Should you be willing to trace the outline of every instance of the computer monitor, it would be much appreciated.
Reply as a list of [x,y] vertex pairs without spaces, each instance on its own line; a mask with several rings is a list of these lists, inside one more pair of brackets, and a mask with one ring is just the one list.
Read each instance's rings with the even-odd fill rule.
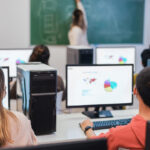
[[67,64],[93,64],[93,53],[94,55],[93,51],[93,48],[88,46],[89,47],[85,46],[68,46],[67,49]]
[[8,66],[10,71],[10,77],[16,77],[17,74],[16,65],[22,63],[27,63],[32,52],[32,49],[0,49],[0,66]]
[[147,62],[147,67],[150,67],[150,59],[148,59]]
[[63,142],[59,143],[47,144],[32,146],[24,147],[16,148],[18,147],[12,148],[4,148],[4,149],[2,148],[1,150],[85,150],[83,149],[90,150],[107,150],[107,140],[106,138],[102,138],[100,139],[94,139],[86,140],[88,139],[73,141]]
[[96,48],[96,64],[133,64],[134,66],[134,72],[135,70],[135,47],[100,47]]
[[7,67],[1,67],[2,70],[4,74],[5,79],[6,93],[5,98],[4,96],[2,103],[3,101],[3,106],[7,109],[11,108],[10,107],[9,94],[9,68]]
[[[125,65],[114,64],[112,65],[110,64],[106,65],[82,65],[84,66],[78,65],[67,65],[66,68],[66,78],[67,96],[66,107],[70,108],[79,107],[90,107],[109,106],[115,106],[132,105],[133,103],[133,65],[131,64],[123,64]],[[96,115],[97,116],[88,116],[93,118],[96,117],[101,117]]]

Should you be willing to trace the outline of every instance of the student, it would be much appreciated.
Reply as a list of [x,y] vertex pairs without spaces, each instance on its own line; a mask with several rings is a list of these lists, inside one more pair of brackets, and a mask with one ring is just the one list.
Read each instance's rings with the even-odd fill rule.
[[119,147],[124,148],[137,150],[138,149],[144,149],[145,145],[146,131],[146,121],[149,120],[150,120],[150,67],[146,67],[139,73],[136,79],[136,85],[134,89],[134,93],[136,96],[139,102],[139,113],[135,116],[134,116],[129,124],[124,126],[117,126],[116,128],[112,128],[106,133],[102,133],[99,135],[97,137],[91,127],[93,126],[93,124],[90,120],[86,120],[81,123],[81,127],[84,132],[87,126],[90,126],[88,130],[85,133],[88,138],[99,138],[106,137],[108,140],[108,149],[111,150],[117,150]]
[[141,54],[142,63],[143,67],[146,67],[147,65],[148,59],[150,59],[150,49],[144,49],[142,53]]
[[[43,45],[39,45],[34,48],[32,53],[29,59],[29,62],[39,62],[49,65],[48,60],[49,62],[50,53],[48,47]],[[57,92],[62,91],[63,91],[63,96],[62,100],[65,100],[66,98],[66,91],[64,85],[64,83],[61,77],[59,76],[57,76]],[[10,91],[10,97],[11,99],[15,99],[17,98],[16,93],[16,82],[15,82],[11,90]]]
[[[147,66],[148,59],[150,59],[150,49],[144,49],[141,54],[141,56],[142,66],[145,67]],[[134,74],[134,85],[136,81],[137,74]]]
[[[48,65],[50,64],[48,62],[50,57],[50,52],[47,46],[43,45],[39,45],[34,48],[32,53],[29,59],[29,62],[41,62]],[[63,91],[63,96],[62,100],[65,100],[66,98],[65,94],[66,96],[65,90],[64,83],[61,77],[59,76],[57,76],[57,92]]]
[[2,104],[2,101],[5,96],[6,92],[5,90],[4,75],[2,69],[0,69],[0,147],[12,147],[21,146],[32,145],[37,143],[36,138],[30,124],[29,120],[22,114],[18,112],[12,112],[4,108]]
[[88,45],[87,34],[87,21],[85,12],[84,7],[83,7],[81,2],[79,1],[81,0],[76,0],[76,2],[77,8],[74,10],[72,18],[72,24],[70,30],[68,34],[68,38],[69,38],[70,45]]

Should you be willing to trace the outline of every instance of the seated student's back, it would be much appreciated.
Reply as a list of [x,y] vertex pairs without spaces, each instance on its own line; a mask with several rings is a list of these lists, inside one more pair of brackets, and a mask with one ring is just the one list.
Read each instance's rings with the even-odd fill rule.
[[92,128],[93,124],[90,120],[85,120],[85,121],[81,123],[81,127],[83,131],[84,131],[88,138],[100,138],[104,137],[107,138],[108,142],[108,150],[116,150],[121,147],[122,148],[124,148],[132,150],[144,150],[145,148],[146,128],[146,123],[149,119],[150,121],[150,83],[150,67],[145,67],[138,75],[136,79],[136,85],[134,88],[134,95],[136,95],[137,99],[139,102],[139,111],[137,115],[133,117],[130,123],[126,125],[122,126],[117,126],[116,128],[112,128],[106,133],[101,133],[100,135],[96,136]]
[[10,117],[12,116],[8,116],[8,120],[10,124],[9,131],[10,131],[11,139],[12,142],[7,142],[5,146],[4,144],[4,147],[14,147],[30,145],[35,145],[37,142],[36,137],[31,127],[30,121],[22,114],[19,112],[12,112],[15,117],[15,118]]
[[[29,59],[30,62],[39,62],[49,65],[50,53],[50,52],[47,46],[43,45],[39,45],[34,48],[32,53]],[[63,91],[63,100],[67,99],[66,98],[64,83],[61,77],[59,76],[57,76],[57,92]]]
[[5,96],[6,92],[5,90],[4,75],[2,69],[0,69],[0,147],[12,147],[21,146],[32,145],[37,143],[36,138],[30,124],[30,121],[22,114],[18,112],[12,112],[4,108],[2,104],[2,101]]

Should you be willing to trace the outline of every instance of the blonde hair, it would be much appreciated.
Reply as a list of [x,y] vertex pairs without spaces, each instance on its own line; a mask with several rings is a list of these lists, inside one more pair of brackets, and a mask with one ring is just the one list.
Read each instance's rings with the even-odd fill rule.
[[3,96],[4,98],[5,88],[4,75],[2,69],[0,69],[0,147],[5,145],[7,142],[12,143],[13,143],[13,139],[12,141],[11,138],[9,127],[8,115],[14,119],[17,120],[16,116],[11,112],[10,111],[5,109],[2,104]]
[[79,26],[82,30],[86,30],[86,26],[84,20],[83,12],[81,10],[77,9],[75,9],[73,13],[73,19],[72,23],[71,28],[76,25],[77,26]]

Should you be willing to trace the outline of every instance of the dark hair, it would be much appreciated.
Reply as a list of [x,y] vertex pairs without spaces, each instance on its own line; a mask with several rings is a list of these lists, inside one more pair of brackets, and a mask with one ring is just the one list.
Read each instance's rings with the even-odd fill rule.
[[138,75],[136,79],[136,86],[137,90],[143,101],[149,108],[150,106],[150,67],[145,67]]
[[149,60],[150,58],[150,49],[147,49],[143,50],[143,52],[141,54],[142,63],[145,68],[147,65],[148,58]]
[[29,59],[30,62],[41,62],[45,64],[48,64],[49,56],[50,58],[50,53],[48,47],[44,45],[39,45],[34,48],[32,53]]
[[86,27],[83,16],[83,12],[81,10],[77,9],[75,9],[73,13],[73,17],[72,26],[76,26],[75,25],[80,27],[80,28],[84,30]]

